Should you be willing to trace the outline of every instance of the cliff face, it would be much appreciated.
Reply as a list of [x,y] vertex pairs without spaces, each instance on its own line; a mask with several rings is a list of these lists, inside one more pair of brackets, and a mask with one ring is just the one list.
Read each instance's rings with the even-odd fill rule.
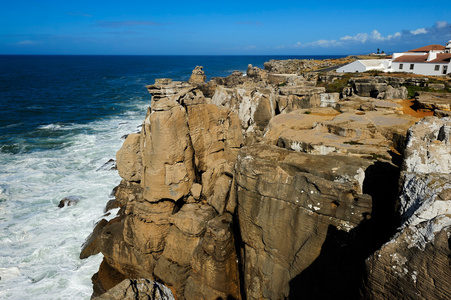
[[451,149],[450,132],[451,118],[438,119],[429,117],[424,119],[409,130],[407,140],[406,152],[401,174],[401,194],[399,200],[399,209],[402,219],[401,225],[394,236],[366,261],[367,271],[367,277],[363,291],[365,298],[378,299],[411,298],[416,299],[451,299],[451,288],[449,284],[451,277],[450,259],[451,255],[450,247],[451,241]]
[[[206,83],[201,66],[195,69],[189,82],[174,82],[169,79],[159,79],[147,88],[153,97],[140,134],[130,134],[117,154],[117,169],[123,180],[115,190],[115,200],[109,207],[120,206],[118,216],[114,220],[100,222],[84,246],[81,257],[103,252],[104,259],[98,273],[93,276],[94,296],[98,296],[113,288],[130,290],[136,283],[122,280],[143,278],[161,282],[170,288],[177,299],[273,299],[305,297],[335,297],[358,298],[363,279],[367,278],[361,293],[377,298],[392,295],[384,280],[390,276],[394,282],[403,280],[394,273],[384,274],[387,260],[377,258],[393,254],[393,247],[378,255],[371,255],[388,241],[398,225],[397,212],[402,210],[405,221],[427,194],[432,199],[440,181],[447,190],[449,183],[449,167],[434,177],[414,175],[404,166],[402,174],[405,192],[396,210],[401,154],[404,150],[407,130],[418,119],[402,114],[402,107],[396,103],[358,97],[332,101],[334,95],[326,94],[324,88],[315,87],[315,82],[294,74],[273,74],[249,66],[247,77],[235,74],[225,78],[218,78]],[[436,130],[437,140],[447,145],[447,150],[437,150],[431,160],[442,166],[445,159],[449,163],[449,122],[444,119],[443,126]],[[442,249],[440,270],[447,267],[449,248],[445,242],[449,235],[444,232],[431,247],[430,255],[438,255],[436,249]],[[419,139],[411,130],[408,141],[406,166],[415,160],[418,170],[425,161],[410,145]],[[418,222],[404,221],[403,233],[395,235],[394,240],[410,234],[411,226],[430,226]],[[410,196],[412,180],[421,180],[422,195]],[[418,264],[429,262],[429,254],[419,259]],[[444,225],[447,221],[441,217],[432,221]],[[449,192],[442,192],[439,199],[449,199]],[[435,142],[428,144],[429,149],[439,149]],[[338,111],[326,106],[339,104]],[[373,108],[369,111],[361,108],[363,104]],[[448,156],[438,155],[444,151]]]

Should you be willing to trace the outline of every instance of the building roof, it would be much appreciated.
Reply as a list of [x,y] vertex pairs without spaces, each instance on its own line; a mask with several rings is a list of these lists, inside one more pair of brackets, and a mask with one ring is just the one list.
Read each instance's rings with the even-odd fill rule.
[[428,58],[428,54],[423,54],[425,55],[403,55],[398,57],[394,60],[392,61],[397,62],[426,62],[427,58]]
[[419,48],[407,51],[408,52],[427,52],[435,50],[445,50],[445,46],[439,45],[430,45],[426,46]]
[[428,62],[435,63],[449,63],[451,60],[451,53],[438,53],[436,59],[430,61]]
[[405,55],[397,57],[394,61],[395,62],[417,63],[449,63],[451,59],[451,53],[437,53],[437,57],[433,60],[427,61],[428,58],[428,54],[420,55]]

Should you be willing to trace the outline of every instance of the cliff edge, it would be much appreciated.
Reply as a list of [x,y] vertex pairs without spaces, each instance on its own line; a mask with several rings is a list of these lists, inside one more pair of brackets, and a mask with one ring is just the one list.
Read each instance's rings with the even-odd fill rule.
[[[93,297],[105,297],[113,287],[132,297],[137,278],[146,285],[144,290],[157,290],[150,280],[163,284],[170,289],[176,299],[250,299],[317,298],[376,299],[401,298],[411,289],[423,298],[432,299],[450,295],[451,288],[445,283],[450,281],[449,198],[450,151],[449,142],[450,118],[431,117],[415,125],[421,118],[405,112],[401,99],[393,99],[402,88],[385,85],[383,99],[364,94],[363,81],[354,80],[353,86],[337,94],[316,83],[333,79],[316,74],[298,74],[298,68],[272,62],[263,70],[250,66],[245,77],[237,71],[225,78],[215,78],[206,83],[203,68],[197,66],[188,82],[177,82],[170,79],[159,79],[147,87],[153,98],[140,133],[129,134],[116,157],[117,169],[123,180],[115,190],[115,199],[107,208],[120,207],[116,218],[99,222],[82,249],[81,258],[101,252],[104,258],[98,272],[92,277],[94,288]],[[288,74],[274,73],[283,70],[296,70]]]

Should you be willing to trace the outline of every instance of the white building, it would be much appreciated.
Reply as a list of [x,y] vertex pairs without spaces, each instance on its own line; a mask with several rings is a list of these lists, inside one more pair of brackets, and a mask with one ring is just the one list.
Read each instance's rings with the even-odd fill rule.
[[341,67],[336,70],[338,72],[343,72],[347,73],[352,72],[362,72],[374,70],[384,71],[388,69],[390,65],[391,61],[390,59],[370,59],[366,60],[357,60],[351,63]]
[[373,70],[379,70],[385,72],[403,72],[423,75],[434,76],[445,75],[451,73],[451,39],[446,46],[438,45],[431,45],[415,49],[401,53],[394,53],[392,59],[359,60],[341,67],[336,70],[338,72],[363,72]]

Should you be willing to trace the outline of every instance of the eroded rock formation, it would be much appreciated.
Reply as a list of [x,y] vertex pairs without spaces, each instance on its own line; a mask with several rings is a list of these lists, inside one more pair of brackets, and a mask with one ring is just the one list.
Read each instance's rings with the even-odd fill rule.
[[402,191],[399,200],[399,209],[402,219],[401,225],[394,236],[367,260],[367,276],[363,291],[364,299],[447,299],[451,297],[451,287],[449,283],[451,279],[451,252],[450,248],[451,224],[451,144],[450,136],[451,118],[440,119],[429,117],[424,119],[409,130],[405,155],[401,176]]
[[[100,221],[82,248],[81,258],[101,252],[105,256],[98,273],[93,276],[94,296],[107,297],[116,293],[140,297],[137,279],[147,278],[141,285],[145,294],[156,287],[149,280],[163,283],[170,288],[177,299],[230,299],[337,298],[356,299],[361,296],[377,298],[398,297],[403,292],[393,290],[397,282],[406,289],[413,288],[411,280],[405,284],[404,267],[424,288],[416,288],[421,296],[431,296],[429,281],[441,282],[439,295],[449,296],[444,280],[449,280],[449,251],[448,212],[441,212],[449,199],[450,148],[449,143],[450,119],[429,119],[407,130],[420,119],[404,114],[403,106],[394,101],[355,96],[339,99],[339,93],[326,93],[325,87],[316,87],[317,76],[292,75],[309,64],[288,65],[271,62],[264,70],[249,66],[245,77],[241,72],[206,82],[202,68],[197,66],[188,82],[176,82],[169,79],[159,79],[147,87],[153,98],[140,133],[128,135],[116,157],[117,169],[123,180],[115,189],[115,200],[107,206],[120,208],[116,219]],[[428,265],[431,257],[438,257],[437,268],[443,278],[431,275],[426,267],[418,269],[418,265]],[[400,80],[385,78],[385,96],[393,88],[402,89]],[[421,247],[405,247],[416,236],[426,239]],[[398,201],[398,182],[403,182],[403,197]],[[388,265],[396,259],[401,269]],[[400,168],[405,151],[405,158],[400,177]],[[393,236],[392,242],[385,244]],[[403,254],[395,257],[403,249]]]

